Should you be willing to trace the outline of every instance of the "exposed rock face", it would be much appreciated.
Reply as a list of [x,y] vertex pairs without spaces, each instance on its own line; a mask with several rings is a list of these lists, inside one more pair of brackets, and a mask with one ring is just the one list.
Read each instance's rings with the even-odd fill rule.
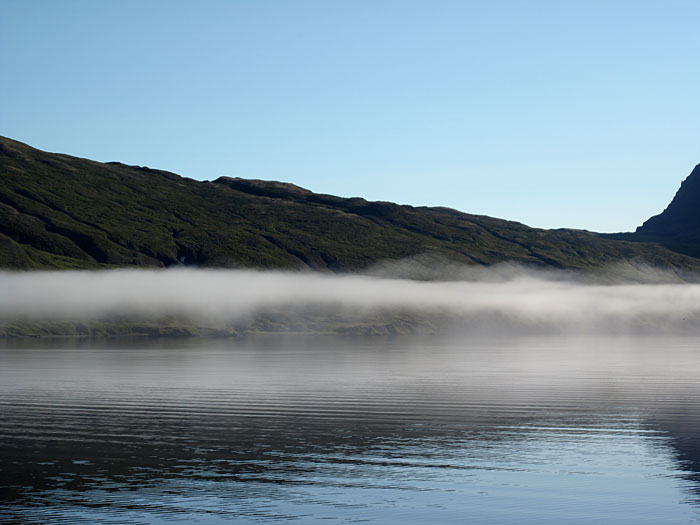
[[655,241],[675,251],[696,257],[700,257],[700,163],[683,182],[671,203],[661,214],[651,217],[642,226],[638,227],[635,234],[640,240]]

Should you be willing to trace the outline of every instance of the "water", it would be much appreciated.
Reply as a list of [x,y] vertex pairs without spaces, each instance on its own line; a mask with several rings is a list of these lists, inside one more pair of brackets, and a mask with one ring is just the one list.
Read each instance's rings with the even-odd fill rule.
[[0,521],[39,523],[206,523],[292,521],[300,522],[447,523],[700,523],[700,404],[699,340],[687,338],[531,338],[488,340],[333,339],[320,337],[237,341],[6,342],[0,348]]

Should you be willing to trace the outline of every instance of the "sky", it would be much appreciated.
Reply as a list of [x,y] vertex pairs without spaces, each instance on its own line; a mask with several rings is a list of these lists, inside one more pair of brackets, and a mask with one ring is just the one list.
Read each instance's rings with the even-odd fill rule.
[[579,1],[318,0],[194,1],[166,0],[76,1],[0,0],[0,134],[48,151],[164,169],[203,181],[224,175],[292,182],[317,192],[418,205],[447,206],[467,212],[510,219],[541,228],[568,227],[607,232],[631,230],[664,209],[700,157],[700,3],[695,0]]

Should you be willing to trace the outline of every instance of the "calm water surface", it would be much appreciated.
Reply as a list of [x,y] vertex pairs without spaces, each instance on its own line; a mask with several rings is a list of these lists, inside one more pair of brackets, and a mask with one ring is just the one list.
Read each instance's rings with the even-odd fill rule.
[[397,523],[700,523],[700,340],[685,338],[549,338],[487,340],[267,339],[248,341],[53,342],[1,343],[0,354],[0,522],[153,523],[180,521],[191,523],[298,521]]

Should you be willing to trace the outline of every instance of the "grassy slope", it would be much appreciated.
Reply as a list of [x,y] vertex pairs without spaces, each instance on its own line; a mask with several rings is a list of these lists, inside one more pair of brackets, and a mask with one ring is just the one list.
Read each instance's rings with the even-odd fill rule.
[[534,265],[587,270],[622,260],[636,260],[659,266],[699,271],[700,261],[670,251],[658,245],[605,238],[590,232],[574,230],[537,230],[515,222],[466,214],[451,209],[402,206],[316,194],[289,184],[222,178],[213,182],[199,182],[166,172],[114,163],[100,163],[63,155],[43,152],[9,139],[0,138],[0,267],[24,269],[91,268],[134,265],[153,266],[188,265],[231,267],[327,269],[337,271],[362,269],[383,260],[403,258],[428,253],[449,260],[471,264],[492,264],[508,260]]

